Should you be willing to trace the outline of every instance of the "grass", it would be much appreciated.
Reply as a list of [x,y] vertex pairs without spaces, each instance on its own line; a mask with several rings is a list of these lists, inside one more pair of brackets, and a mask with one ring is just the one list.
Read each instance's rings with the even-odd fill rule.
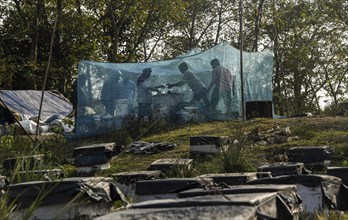
[[315,217],[310,217],[304,218],[306,217],[302,218],[306,220],[308,219],[321,220],[328,220],[326,219],[335,220],[348,220],[348,215],[341,212],[330,210],[329,213],[317,213],[313,216]]
[[[165,175],[169,178],[189,178],[196,177],[199,173],[197,169],[191,164],[180,164],[179,161],[182,158],[175,158],[178,160],[174,165]],[[185,159],[187,159],[186,157]]]
[[[33,145],[28,157],[17,153],[16,160],[13,167],[7,172],[7,178],[10,184],[14,184],[22,182],[35,181],[44,180],[45,176],[43,174],[32,172],[38,168],[38,161],[35,157],[37,150],[37,146]],[[12,219],[18,216],[14,216],[19,207],[16,201],[19,198],[11,198],[9,188],[9,186],[5,186],[4,189],[1,189],[2,192],[0,196],[0,213],[1,219]],[[39,193],[36,199],[32,203],[29,207],[25,208],[21,217],[23,219],[30,219],[33,213],[40,204],[41,202],[53,188],[49,189],[39,189]],[[17,143],[14,141],[6,147],[11,148]],[[6,139],[9,137],[5,137]]]
[[[155,160],[165,158],[193,158],[192,169],[179,169],[173,170],[173,176],[195,176],[208,173],[227,172],[255,171],[257,167],[265,163],[279,162],[286,160],[286,153],[289,148],[297,146],[311,146],[326,145],[330,146],[333,153],[332,166],[348,166],[348,116],[334,117],[295,118],[275,119],[254,119],[243,122],[239,121],[223,122],[210,122],[198,124],[189,124],[175,127],[167,125],[161,121],[152,125],[151,129],[145,129],[151,124],[142,124],[143,128],[139,127],[131,131],[116,131],[108,135],[80,139],[72,141],[68,141],[60,134],[40,138],[40,143],[35,153],[42,154],[50,161],[50,168],[58,168],[63,170],[67,177],[76,175],[75,168],[69,162],[75,147],[100,143],[116,142],[125,146],[136,140],[151,142],[161,142],[176,143],[178,147],[150,155],[134,155],[130,153],[122,153],[111,161],[111,168],[94,174],[96,176],[109,176],[118,172],[137,171],[146,170]],[[221,136],[228,136],[232,140],[238,140],[239,145],[232,145],[219,155],[194,156],[189,153],[189,137],[198,135]],[[29,138],[14,134],[0,137],[0,157],[2,161],[7,158],[30,154],[34,147]],[[290,137],[298,137],[282,143],[269,142],[273,137],[271,131],[276,128],[285,129],[288,126],[291,132]],[[10,213],[14,206],[9,205],[5,207],[6,200],[0,202],[0,208]],[[264,136],[261,143],[251,137],[253,132]]]
[[[141,140],[149,142],[163,142],[176,143],[178,146],[170,150],[151,155],[136,155],[125,153],[120,155],[111,162],[111,169],[103,172],[103,175],[120,172],[146,170],[154,160],[165,158],[187,158],[189,156],[189,137],[201,135],[222,136],[226,136],[237,139],[243,135],[247,135],[252,131],[256,129],[260,133],[266,135],[270,133],[269,131],[275,127],[284,129],[288,126],[291,132],[291,138],[296,136],[299,138],[283,143],[268,143],[264,145],[255,144],[251,139],[244,142],[243,153],[248,159],[250,166],[248,166],[249,171],[256,170],[257,166],[264,163],[279,162],[286,159],[287,150],[292,147],[299,146],[313,146],[326,145],[330,146],[334,154],[335,161],[330,162],[333,165],[342,165],[344,161],[348,161],[348,151],[345,144],[348,143],[348,117],[319,117],[317,118],[298,118],[276,119],[255,119],[244,122],[239,121],[225,122],[215,122],[187,125],[166,132],[162,132],[149,135],[144,135]],[[217,166],[219,159],[208,156],[202,156],[199,158],[194,158],[194,167],[201,173],[221,171]]]
[[[138,139],[149,142],[161,142],[176,143],[178,146],[171,150],[158,153],[151,155],[135,155],[128,153],[124,153],[115,158],[111,163],[111,169],[96,174],[106,175],[119,172],[146,170],[154,160],[165,158],[185,158],[189,157],[189,137],[198,135],[227,136],[233,138],[243,135],[247,135],[256,130],[261,134],[268,135],[270,130],[276,127],[284,128],[289,127],[291,134],[291,138],[296,136],[299,138],[283,143],[269,143],[262,145],[249,140],[244,143],[243,151],[254,166],[249,169],[255,169],[255,166],[268,162],[274,162],[282,160],[287,150],[291,147],[312,145],[310,146],[325,145],[330,146],[334,154],[334,160],[331,164],[338,165],[342,165],[344,161],[348,161],[348,150],[347,146],[348,140],[348,117],[318,117],[314,118],[301,118],[267,119],[259,118],[243,122],[239,121],[223,122],[213,122],[197,124],[190,124],[177,127],[167,127],[161,121],[157,127],[156,123],[148,132],[144,134]],[[38,153],[43,153],[46,159],[52,162],[53,167],[66,169],[70,175],[74,175],[74,170],[69,164],[69,160],[75,147],[97,143],[115,142],[119,144],[127,145],[136,139],[133,138],[140,135],[134,131],[128,133],[124,131],[120,132],[115,132],[108,135],[96,137],[85,138],[73,141],[67,141],[59,134],[43,138]],[[15,136],[8,135],[0,137],[0,158],[2,161],[7,158],[30,153],[31,145],[30,140],[22,136],[14,135]],[[201,172],[218,170],[214,158],[206,157],[201,157],[194,160],[195,168]],[[138,132],[143,132],[144,129],[138,129]]]
[[220,169],[219,170],[220,172],[225,173],[234,173],[251,171],[253,169],[248,160],[247,154],[246,153],[246,149],[247,136],[243,134],[237,139],[234,139],[232,143],[231,143],[225,147],[223,147],[220,153],[216,158],[217,162],[216,163]]

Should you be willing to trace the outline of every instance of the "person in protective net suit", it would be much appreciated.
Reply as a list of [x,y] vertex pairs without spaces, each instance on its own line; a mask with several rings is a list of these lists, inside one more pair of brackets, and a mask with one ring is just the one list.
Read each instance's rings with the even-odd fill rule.
[[199,102],[201,99],[207,107],[209,104],[207,89],[204,83],[192,72],[188,70],[188,66],[187,63],[183,62],[178,67],[183,76],[182,80],[178,82],[173,84],[169,83],[167,84],[168,88],[171,88],[177,86],[182,86],[186,84],[187,84],[190,89],[192,90],[193,94],[193,96],[191,102]]
[[222,98],[226,107],[228,115],[229,114],[231,114],[232,110],[232,90],[233,92],[234,94],[234,90],[233,79],[230,70],[220,65],[220,61],[218,59],[214,59],[211,61],[211,65],[213,69],[212,72],[212,79],[210,84],[208,88],[208,91],[213,88],[213,90],[211,96],[211,111],[216,112],[217,110],[217,106],[221,98]]

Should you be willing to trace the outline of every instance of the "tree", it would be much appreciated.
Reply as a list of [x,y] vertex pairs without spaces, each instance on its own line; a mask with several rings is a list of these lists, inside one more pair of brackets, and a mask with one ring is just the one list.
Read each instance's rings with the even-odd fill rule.
[[81,59],[93,59],[93,57],[101,57],[97,52],[97,45],[96,40],[98,37],[93,30],[92,18],[84,16],[82,13],[74,13],[76,9],[81,12],[81,6],[74,1],[44,1],[40,0],[34,1],[25,1],[13,0],[7,4],[5,9],[6,15],[1,26],[1,41],[3,56],[8,58],[4,62],[5,69],[13,69],[10,72],[13,77],[7,84],[7,89],[41,89],[47,64],[49,53],[50,40],[53,33],[53,23],[58,13],[58,23],[52,56],[52,64],[46,89],[57,89],[65,94],[69,93],[70,84],[74,75],[76,75],[76,68],[77,62]]
[[[239,9],[237,1],[229,0],[121,0],[27,0],[8,0],[0,3],[0,15],[2,19],[0,25],[0,86],[7,89],[41,89],[49,57],[51,55],[52,59],[46,89],[56,89],[68,95],[71,83],[77,72],[77,64],[82,59],[87,60],[113,62],[133,62],[170,59],[194,48],[205,50],[224,40],[238,48],[239,44]],[[318,1],[278,0],[245,0],[243,4],[243,47],[245,51],[260,51],[271,48],[274,53],[274,73],[273,77],[274,105],[277,113],[288,115],[299,112],[310,111],[320,111],[322,99],[331,99],[336,107],[347,92],[347,26],[347,3],[343,0]],[[55,37],[52,54],[49,53],[50,41],[54,33]],[[53,33],[53,24],[58,17],[56,31]]]
[[[335,47],[340,42],[345,42],[340,39],[343,35],[344,30],[330,15],[332,7],[324,2],[314,2],[306,1],[296,4],[292,1],[274,1],[271,8],[273,12],[266,20],[271,21],[266,29],[269,36],[274,43],[275,59],[274,86],[276,107],[280,113],[295,113],[313,110],[315,111],[319,110],[319,98],[318,93],[328,82],[322,67],[325,65],[321,58],[337,55],[331,54],[329,48]],[[334,63],[330,64],[337,67]]]

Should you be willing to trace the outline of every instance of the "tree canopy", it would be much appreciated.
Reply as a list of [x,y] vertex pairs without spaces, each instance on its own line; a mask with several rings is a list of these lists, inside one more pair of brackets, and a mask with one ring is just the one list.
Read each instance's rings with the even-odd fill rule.
[[[156,60],[170,59],[194,48],[201,50],[208,49],[223,40],[236,47],[240,45],[239,23],[241,11],[243,12],[243,47],[245,51],[252,52],[271,49],[274,53],[273,92],[275,110],[277,114],[287,115],[307,111],[321,112],[321,104],[326,101],[337,108],[340,102],[346,99],[348,87],[348,60],[347,56],[348,46],[347,14],[348,4],[346,0],[318,0],[314,1],[282,0],[244,0],[240,9],[238,1],[228,0],[92,0],[8,0],[0,2],[0,86],[4,89],[42,89],[45,74],[50,54],[52,58],[45,89],[56,89],[69,97],[72,82],[77,74],[77,65],[80,60],[88,60],[108,62],[144,62]],[[49,49],[53,35],[54,39],[51,55]]]

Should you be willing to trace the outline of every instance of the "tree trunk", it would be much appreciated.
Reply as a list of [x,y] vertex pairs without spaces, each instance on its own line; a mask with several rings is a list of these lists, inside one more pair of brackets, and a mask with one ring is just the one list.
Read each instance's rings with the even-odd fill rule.
[[254,28],[255,37],[254,44],[252,50],[253,51],[257,52],[258,50],[258,44],[259,30],[260,22],[261,24],[262,14],[263,4],[265,0],[261,0],[258,6],[257,15],[256,13],[255,22],[255,30]]
[[222,0],[220,0],[220,7],[218,13],[218,25],[217,29],[216,34],[214,45],[216,45],[218,42],[221,29],[222,16],[223,6],[224,1]]
[[300,72],[296,70],[294,72],[294,84],[293,88],[294,94],[294,100],[295,112],[298,113],[302,113],[303,111],[303,99],[301,90],[302,86],[302,77]]
[[190,27],[189,36],[189,46],[188,44],[189,48],[187,49],[193,49],[195,47],[194,42],[194,34],[196,33],[194,33],[196,18],[196,5],[197,1],[195,0],[194,1],[194,5],[193,3],[194,10],[192,14],[192,18]]
[[109,61],[114,63],[118,62],[118,57],[117,59],[119,44],[119,40],[121,32],[121,29],[126,19],[126,17],[132,5],[133,6],[135,2],[135,0],[134,0],[127,4],[123,11],[122,10],[122,14],[118,17],[115,16],[115,12],[120,3],[118,1],[112,0],[108,3],[109,13],[111,24],[111,36],[112,42],[111,48],[112,50]]
[[144,23],[143,27],[141,29],[136,41],[135,42],[128,56],[127,61],[127,62],[131,62],[135,54],[135,51],[138,46],[143,42],[145,37],[146,37],[146,32],[149,25],[150,24],[153,13],[156,0],[152,0],[152,4],[150,8],[145,22]]
[[280,64],[280,57],[279,52],[277,35],[276,34],[274,41],[274,58],[275,64],[274,83],[275,86],[274,91],[273,89],[275,95],[273,99],[274,103],[275,103],[276,109],[280,115],[283,115],[284,113],[281,96],[281,89]]

